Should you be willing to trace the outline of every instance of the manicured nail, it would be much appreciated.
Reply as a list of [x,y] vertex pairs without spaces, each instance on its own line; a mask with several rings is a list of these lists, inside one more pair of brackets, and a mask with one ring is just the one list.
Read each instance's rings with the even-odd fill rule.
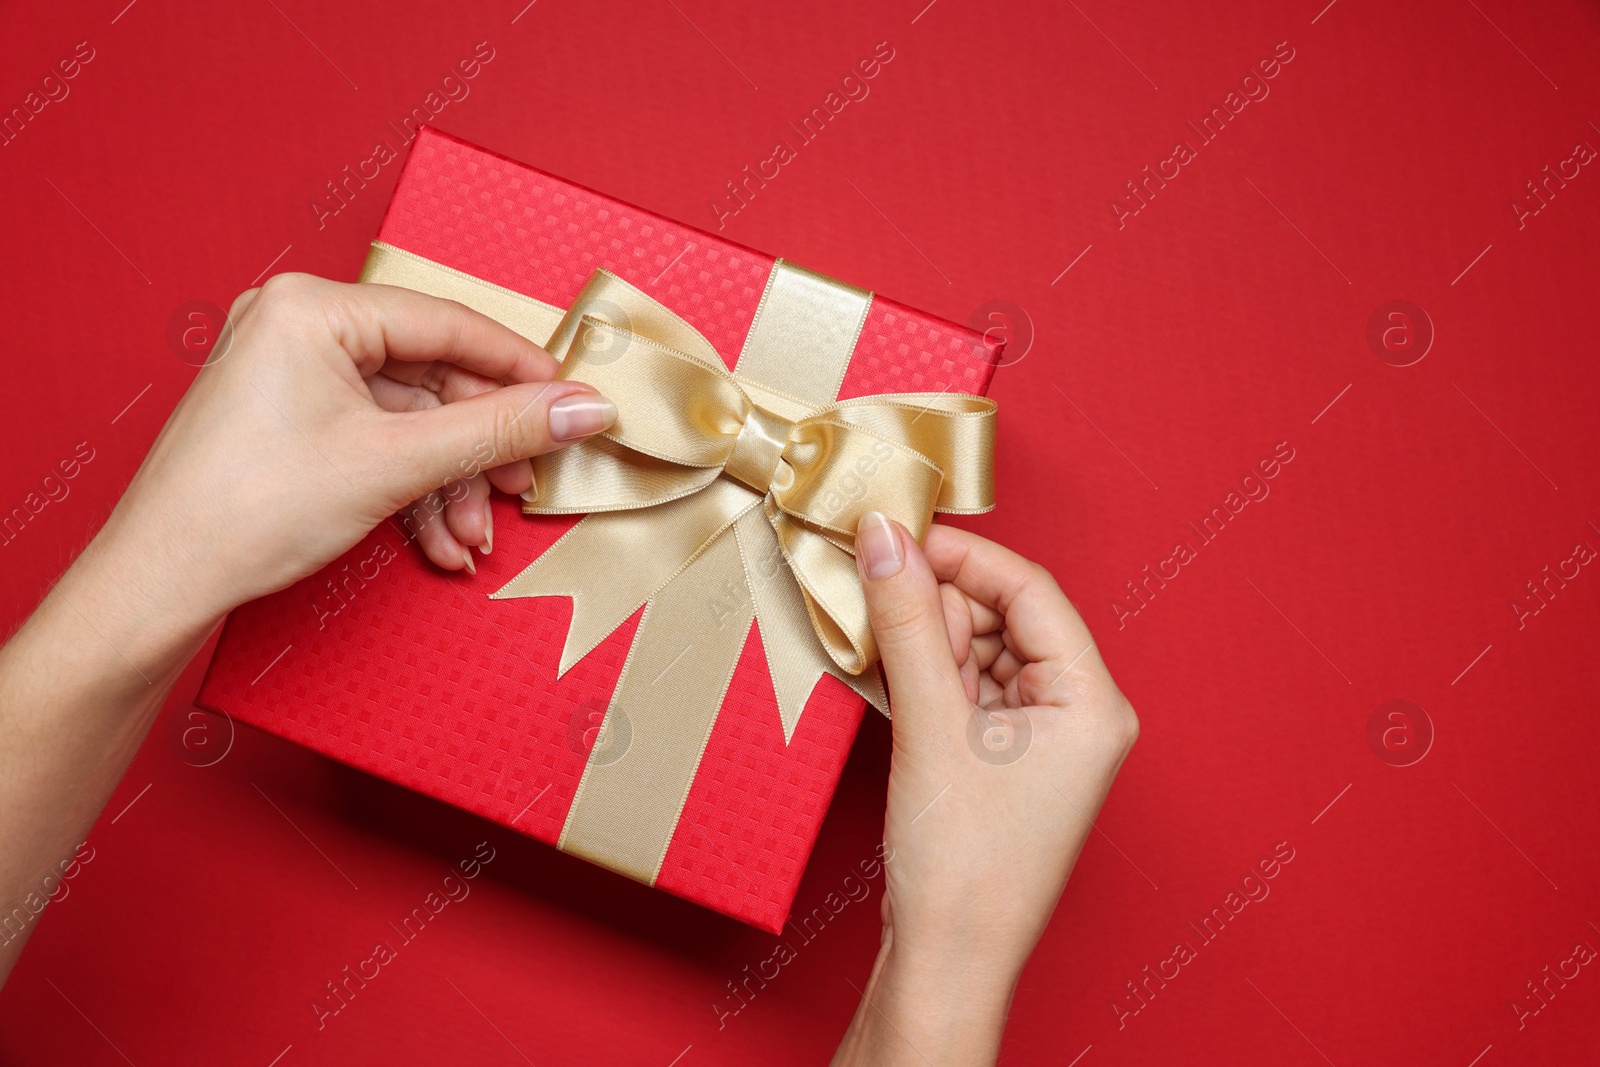
[[476,570],[470,549],[463,547],[463,553],[465,570],[471,575],[475,576]]
[[493,514],[490,502],[486,497],[484,504],[484,543],[482,547],[482,554],[487,555],[492,552],[493,534]]
[[855,542],[858,562],[864,577],[870,580],[876,580],[892,577],[900,571],[904,563],[902,545],[897,532],[882,513],[873,511],[863,516],[859,522]]
[[565,396],[552,403],[549,409],[549,422],[552,438],[557,441],[571,441],[598,433],[612,424],[617,416],[616,406],[606,398],[585,394]]

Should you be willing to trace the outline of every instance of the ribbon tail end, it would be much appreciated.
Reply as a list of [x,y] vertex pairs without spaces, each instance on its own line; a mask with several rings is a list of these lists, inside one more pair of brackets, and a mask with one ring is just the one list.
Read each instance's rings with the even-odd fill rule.
[[570,641],[564,648],[561,659],[557,667],[556,678],[559,680],[587,654],[587,649],[574,649]]
[[851,676],[841,671],[835,674],[888,719],[890,716],[889,703],[886,689],[880,667],[875,662],[859,675]]
[[790,745],[802,715],[818,680],[827,672],[822,669],[794,671],[787,671],[774,667],[774,653],[778,651],[768,647],[766,652],[786,748]]

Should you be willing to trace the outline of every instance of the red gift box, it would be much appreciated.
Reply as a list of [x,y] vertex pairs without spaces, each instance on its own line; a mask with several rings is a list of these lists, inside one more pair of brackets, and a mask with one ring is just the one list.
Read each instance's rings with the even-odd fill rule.
[[[558,843],[594,745],[618,742],[599,731],[639,622],[639,612],[558,677],[573,604],[562,597],[489,599],[573,526],[574,518],[521,515],[514,501],[496,498],[494,552],[479,561],[476,576],[438,571],[411,545],[404,525],[387,522],[320,574],[232,613],[202,688],[199,703],[548,843]],[[683,317],[733,366],[755,319],[775,259],[583,188],[433,130],[423,130],[412,148],[377,237],[381,243],[556,307],[568,308],[596,268],[606,268]],[[863,698],[832,675],[820,678],[787,742],[762,644],[751,628],[652,884],[768,931],[781,930],[865,706]],[[905,392],[983,393],[988,386],[1001,345],[967,329],[876,296],[867,307],[838,397]]]

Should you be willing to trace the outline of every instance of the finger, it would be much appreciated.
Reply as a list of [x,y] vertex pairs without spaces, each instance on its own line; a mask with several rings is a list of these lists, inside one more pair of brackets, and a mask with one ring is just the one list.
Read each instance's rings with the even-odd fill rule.
[[449,531],[444,515],[447,502],[441,493],[434,491],[417,500],[406,512],[405,525],[414,535],[419,546],[430,560],[443,569],[454,571],[465,569],[476,572],[469,550]]
[[534,479],[530,460],[519,460],[514,462],[493,467],[486,472],[488,479],[494,487],[502,492],[515,496],[519,496],[533,487]]
[[483,555],[487,556],[492,552],[494,529],[494,510],[491,495],[486,493],[483,502],[483,512],[484,538],[481,550]]
[[925,539],[928,563],[940,580],[951,582],[971,598],[996,610],[1005,617],[1006,641],[1022,659],[1035,662],[1071,660],[1093,641],[1082,619],[1047,571],[1017,554],[970,532],[936,524]]
[[1005,618],[998,610],[960,591],[958,587],[948,582],[943,582],[940,588],[954,590],[962,596],[966,603],[967,611],[971,619],[971,629],[974,634],[994,633],[1003,630],[1005,623]]
[[456,541],[465,546],[482,548],[490,532],[489,519],[486,509],[490,488],[487,479],[481,474],[470,478],[447,483],[444,492],[447,500],[444,515],[447,526]]
[[[410,384],[391,377],[386,370],[367,379],[367,386],[377,404],[385,410],[394,412],[432,409],[440,406],[447,395],[453,395],[454,390],[446,386],[437,393],[422,385]],[[486,473],[490,483],[496,488],[511,495],[520,495],[533,486],[532,466],[526,459],[490,467]],[[498,383],[493,383],[492,388],[499,388]]]
[[966,694],[969,701],[976,701],[978,678],[981,668],[972,655],[971,641],[973,624],[969,608],[970,601],[953,586],[947,583],[940,583],[938,590],[952,653],[957,664]]
[[377,405],[384,410],[394,412],[426,410],[439,406],[440,401],[436,394],[417,385],[401,381],[383,372],[366,379],[367,387]]
[[901,721],[935,715],[957,703],[965,707],[965,688],[951,648],[937,583],[919,547],[904,528],[877,512],[869,512],[859,521],[855,543],[859,573],[892,698],[897,732]]
[[425,410],[503,388],[502,383],[442,362],[411,364],[389,359],[381,370],[366,380],[376,402],[387,410]]
[[969,608],[969,600],[955,587],[948,583],[941,583],[938,587],[944,619],[950,642],[951,649],[958,666],[965,666],[968,660],[973,633],[973,621]]
[[[1011,707],[1021,707],[1025,702],[1021,692],[1021,677],[1020,673],[1003,684],[1004,703]],[[1045,703],[1042,700],[1027,703]]]
[[393,427],[388,440],[392,454],[404,459],[398,470],[405,476],[397,492],[418,495],[466,472],[474,473],[491,463],[497,466],[539,455],[602,431],[615,420],[616,408],[587,385],[578,382],[562,381],[546,383],[512,385],[434,409],[387,416]]
[[979,693],[977,702],[980,707],[987,709],[1010,706],[1015,707],[1021,706],[1016,702],[1008,703],[1004,686],[987,674],[982,674],[979,680]]
[[971,644],[971,657],[979,670],[990,670],[1006,649],[998,634],[985,634],[973,638]]
[[[1008,649],[1003,649],[988,669],[989,675],[1002,685],[1010,683],[1028,664],[1020,660]],[[1055,667],[1049,669],[1055,671]],[[1053,663],[1058,661],[1049,661]]]
[[427,391],[446,403],[467,398],[503,386],[500,381],[443,361],[412,362],[391,358],[386,360],[378,373]]
[[[363,378],[378,372],[388,359],[412,362],[443,360],[492,379],[508,382],[527,383],[553,380],[560,365],[541,348],[504,325],[455,302],[388,285],[321,282],[313,294],[322,301],[340,344],[350,354]],[[291,284],[310,286],[302,277]]]
[[255,287],[242,292],[231,304],[227,314],[229,319],[236,324],[245,313],[260,293],[260,287]]
[[974,657],[969,656],[967,660],[960,665],[959,671],[967,700],[976,706],[979,698],[981,683],[983,675]]
[[229,306],[221,332],[217,338],[206,361],[208,365],[221,361],[227,354],[236,336],[236,332],[241,320],[256,301],[261,291],[259,287],[254,287],[239,294]]

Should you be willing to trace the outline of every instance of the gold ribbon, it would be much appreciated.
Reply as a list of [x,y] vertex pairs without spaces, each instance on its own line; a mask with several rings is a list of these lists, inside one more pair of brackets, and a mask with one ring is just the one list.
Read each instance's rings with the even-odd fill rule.
[[935,512],[975,514],[993,507],[994,402],[965,394],[905,393],[836,400],[872,295],[780,260],[775,263],[733,373],[700,333],[668,308],[608,271],[596,270],[569,310],[564,311],[391,246],[375,242],[361,280],[400,285],[459,301],[495,318],[547,348],[561,361],[560,378],[587,382],[618,405],[618,420],[605,434],[534,460],[535,485],[522,506],[528,514],[583,514],[587,516],[492,597],[570,596],[574,608],[558,677],[643,607],[643,615],[601,728],[630,735],[623,756],[596,741],[557,845],[649,884],[654,882],[752,624],[759,629],[787,743],[821,674],[836,675],[882,710],[888,710],[867,610],[853,556],[855,524],[870,509],[888,514],[922,540]]

